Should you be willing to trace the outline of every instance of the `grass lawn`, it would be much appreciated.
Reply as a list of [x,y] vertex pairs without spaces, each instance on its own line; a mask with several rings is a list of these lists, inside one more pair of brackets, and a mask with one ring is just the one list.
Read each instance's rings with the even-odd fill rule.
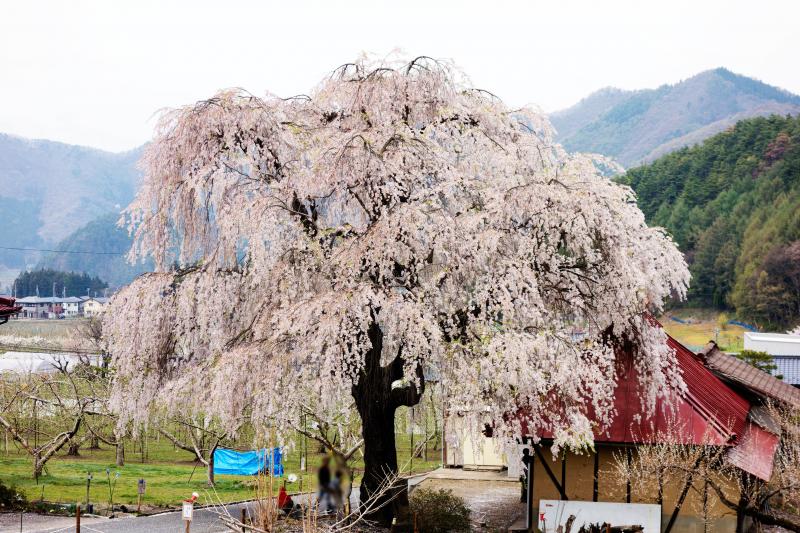
[[[93,476],[90,492],[90,502],[104,506],[109,502],[109,489],[105,469],[110,469],[113,484],[115,471],[120,473],[114,492],[114,504],[135,504],[137,500],[137,483],[140,478],[146,479],[147,489],[144,503],[153,506],[177,506],[194,491],[200,494],[202,503],[227,502],[253,498],[254,477],[217,475],[215,489],[210,491],[206,484],[206,470],[199,464],[193,473],[193,456],[187,452],[173,449],[172,444],[163,438],[159,441],[152,439],[148,443],[146,461],[142,463],[138,447],[134,454],[131,449],[133,443],[126,443],[126,465],[120,468],[115,467],[115,450],[105,445],[99,450],[81,449],[81,457],[56,456],[47,463],[47,474],[40,478],[38,486],[33,480],[31,462],[28,455],[18,451],[10,444],[8,455],[0,452],[0,478],[6,485],[14,485],[23,491],[30,501],[42,498],[47,501],[67,503],[86,502],[86,472],[91,472]],[[299,451],[288,453],[284,460],[286,474],[293,473],[302,479],[302,490],[313,489],[316,481],[315,469],[320,463],[323,454],[316,454],[316,446],[309,442],[309,472],[301,472],[299,468],[300,456]],[[430,451],[428,463],[416,458],[413,462],[413,472],[422,472],[437,468],[440,463],[440,452]],[[398,461],[401,466],[407,464],[410,453],[410,443],[407,434],[398,435]],[[300,481],[288,487],[291,492],[300,491]],[[355,468],[360,469],[364,465],[358,462]],[[277,492],[279,481],[274,484]],[[358,472],[356,482],[361,478]]]
[[[703,347],[711,340],[715,340],[723,351],[737,352],[743,349],[743,335],[746,330],[739,326],[728,324],[722,330],[717,323],[717,314],[706,310],[700,310],[684,309],[659,318],[659,322],[663,325],[667,333],[692,350],[697,351]],[[671,319],[670,315],[691,322],[686,324],[682,324]]]

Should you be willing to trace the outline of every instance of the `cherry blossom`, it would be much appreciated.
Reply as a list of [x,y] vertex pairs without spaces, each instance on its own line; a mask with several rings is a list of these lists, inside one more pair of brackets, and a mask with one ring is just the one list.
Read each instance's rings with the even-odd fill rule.
[[352,394],[362,416],[367,460],[366,493],[379,465],[393,471],[394,435],[383,435],[397,406],[417,403],[428,375],[440,378],[449,409],[464,412],[478,428],[489,422],[501,438],[517,435],[520,419],[506,414],[523,411],[529,428],[549,424],[556,436],[555,448],[591,444],[592,420],[608,421],[613,415],[615,360],[612,338],[632,341],[648,406],[680,379],[662,330],[645,317],[670,296],[683,297],[690,277],[682,256],[664,230],[647,227],[631,190],[599,175],[591,156],[569,155],[555,141],[547,117],[533,109],[510,109],[490,93],[470,87],[464,76],[447,63],[420,57],[410,62],[360,60],[337,68],[306,97],[256,97],[237,89],[165,114],[143,160],[146,179],[126,214],[135,237],[131,258],[153,257],[158,270],[137,279],[113,298],[104,325],[117,374],[112,403],[124,424],[145,422],[152,407],[202,412],[234,423],[246,412],[258,428],[289,429],[309,400],[321,414],[342,409]]

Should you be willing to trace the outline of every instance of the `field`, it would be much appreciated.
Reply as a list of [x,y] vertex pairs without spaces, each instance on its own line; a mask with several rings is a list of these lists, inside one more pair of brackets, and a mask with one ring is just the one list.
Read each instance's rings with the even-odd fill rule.
[[[114,504],[135,504],[137,500],[137,483],[140,478],[146,479],[145,505],[158,507],[177,506],[194,491],[200,493],[202,503],[239,501],[254,498],[254,477],[217,475],[215,489],[210,489],[206,483],[206,471],[202,464],[195,465],[192,455],[182,450],[175,450],[170,442],[163,438],[159,440],[153,438],[147,443],[145,463],[138,447],[134,450],[128,449],[125,467],[116,468],[114,447],[104,446],[99,450],[80,449],[81,457],[68,457],[62,454],[48,462],[46,472],[37,485],[32,478],[30,457],[17,449],[10,440],[8,454],[0,454],[0,478],[6,485],[14,485],[25,493],[28,499],[67,503],[85,502],[87,471],[93,475],[90,491],[90,502],[105,508],[109,501],[109,486],[105,469],[110,469],[112,485],[116,471],[120,474],[114,490]],[[309,442],[308,461],[310,468],[308,472],[300,472],[300,451],[289,452],[284,460],[285,476],[292,472],[298,476],[298,482],[286,487],[291,492],[313,490],[315,486],[315,472],[324,454],[317,453],[316,446]],[[422,473],[440,466],[440,453],[430,449],[428,462],[414,458],[412,471]],[[401,466],[408,463],[410,455],[410,442],[407,434],[398,435],[398,461]],[[361,476],[357,471],[356,484]],[[364,465],[357,461],[357,469]],[[276,491],[280,481],[275,483]]]
[[[4,453],[0,453],[0,481],[18,486],[30,498],[69,503],[86,500],[86,473],[91,472],[93,476],[90,492],[90,502],[105,505],[110,500],[106,469],[110,470],[112,481],[116,472],[120,473],[114,492],[114,503],[135,504],[137,497],[137,480],[143,477],[147,482],[146,504],[150,506],[175,506],[194,491],[198,491],[205,502],[242,500],[253,497],[253,477],[217,475],[215,488],[210,493],[206,483],[205,467],[195,463],[192,455],[173,446],[167,439],[151,436],[147,442],[145,454],[134,442],[126,443],[126,465],[120,469],[115,466],[114,448],[104,445],[98,450],[82,448],[80,457],[68,457],[62,453],[48,463],[46,472],[37,485],[31,477],[31,460],[9,440]],[[734,325],[720,326],[717,312],[706,310],[681,309],[659,318],[668,333],[691,349],[699,350],[710,340],[716,339],[724,350],[737,351],[741,349],[744,329]],[[44,338],[56,342],[70,333],[77,323],[69,320],[51,321],[18,320],[5,325],[0,332],[0,339],[6,335],[25,338]],[[294,491],[314,489],[314,469],[322,459],[314,444],[309,442],[308,459],[310,472],[300,472],[300,449],[287,452],[284,472],[297,474],[300,480],[288,489]],[[440,452],[430,449],[427,463],[418,457],[411,463],[413,472],[430,470],[440,465]],[[400,465],[409,465],[410,443],[407,433],[400,431],[398,435],[398,461]],[[675,317],[687,323],[680,323],[669,317]]]
[[[736,352],[741,351],[743,346],[743,336],[746,329],[736,325],[730,324],[720,325],[718,320],[719,312],[711,310],[699,309],[681,309],[659,317],[659,321],[664,327],[667,333],[693,351],[699,351],[711,340],[715,340],[723,351]],[[686,322],[681,324],[670,317],[677,318]]]
[[38,337],[54,341],[60,340],[71,334],[76,327],[84,319],[69,319],[57,320],[35,319],[14,319],[4,324],[0,330],[0,337],[5,336],[10,336],[26,338]]
[[[120,475],[114,491],[114,503],[133,504],[137,499],[137,482],[141,477],[147,481],[146,503],[155,506],[175,506],[194,491],[199,492],[205,501],[235,501],[254,497],[253,477],[217,475],[213,492],[208,493],[205,466],[195,463],[192,454],[174,447],[171,441],[152,433],[146,442],[144,454],[139,442],[126,441],[126,465],[120,469],[115,466],[115,448],[101,444],[101,450],[92,450],[85,446],[81,448],[79,457],[65,456],[66,448],[47,463],[45,475],[36,483],[32,477],[31,458],[10,438],[0,444],[0,481],[18,487],[31,499],[70,503],[86,500],[86,472],[92,472],[93,479],[90,489],[90,502],[106,504],[109,500],[109,486],[105,470],[110,469],[112,480],[118,470]],[[81,322],[74,320],[13,320],[0,327],[0,355],[3,351],[3,343],[61,345]],[[308,441],[308,462],[311,469],[306,473],[300,471],[300,448],[287,452],[284,462],[286,474],[294,473],[300,478],[289,490],[296,491],[312,488],[315,482],[313,470],[321,461],[323,454],[318,453],[315,443]],[[430,470],[440,465],[440,451],[429,450],[428,463],[419,458],[409,461],[411,443],[408,434],[402,430],[403,413],[398,412],[398,462],[401,466],[409,464],[414,472]],[[246,447],[249,443],[239,442],[237,447]],[[355,466],[357,470],[363,465],[357,461]]]

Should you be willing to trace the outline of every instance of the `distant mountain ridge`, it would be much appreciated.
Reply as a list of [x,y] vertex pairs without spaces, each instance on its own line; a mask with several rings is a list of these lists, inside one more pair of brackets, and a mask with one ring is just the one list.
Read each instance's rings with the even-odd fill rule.
[[737,122],[747,118],[759,116],[800,114],[800,96],[751,78],[737,74],[723,68],[703,72],[673,85],[663,85],[655,89],[629,91],[613,88],[606,88],[593,93],[568,109],[553,113],[549,116],[557,132],[557,139],[568,151],[593,152],[613,157],[627,167],[651,161],[673,150],[694,144],[731,127]]
[[[85,147],[44,140],[32,140],[0,133],[0,203],[3,215],[4,230],[0,236],[0,246],[23,248],[50,248],[79,228],[100,216],[110,213],[117,213],[133,199],[140,176],[136,167],[142,148],[120,153],[112,153]],[[32,265],[42,256],[38,253],[6,250],[0,249],[0,266],[19,268]]]

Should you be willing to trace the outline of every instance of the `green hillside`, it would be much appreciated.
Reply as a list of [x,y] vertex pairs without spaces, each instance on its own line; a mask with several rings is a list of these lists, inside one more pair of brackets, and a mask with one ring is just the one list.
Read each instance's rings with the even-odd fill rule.
[[800,118],[772,116],[746,120],[692,148],[684,148],[662,157],[651,164],[632,169],[619,180],[636,190],[639,203],[649,222],[667,228],[686,255],[692,274],[690,304],[735,309],[738,315],[766,327],[778,329],[800,322]]
[[151,264],[143,265],[132,265],[127,262],[125,255],[132,245],[132,240],[126,229],[116,226],[120,214],[110,213],[94,220],[70,234],[57,245],[58,250],[77,252],[93,252],[91,253],[48,253],[39,264],[39,268],[48,268],[68,272],[85,272],[107,281],[113,288],[129,283],[137,275],[152,268]]

